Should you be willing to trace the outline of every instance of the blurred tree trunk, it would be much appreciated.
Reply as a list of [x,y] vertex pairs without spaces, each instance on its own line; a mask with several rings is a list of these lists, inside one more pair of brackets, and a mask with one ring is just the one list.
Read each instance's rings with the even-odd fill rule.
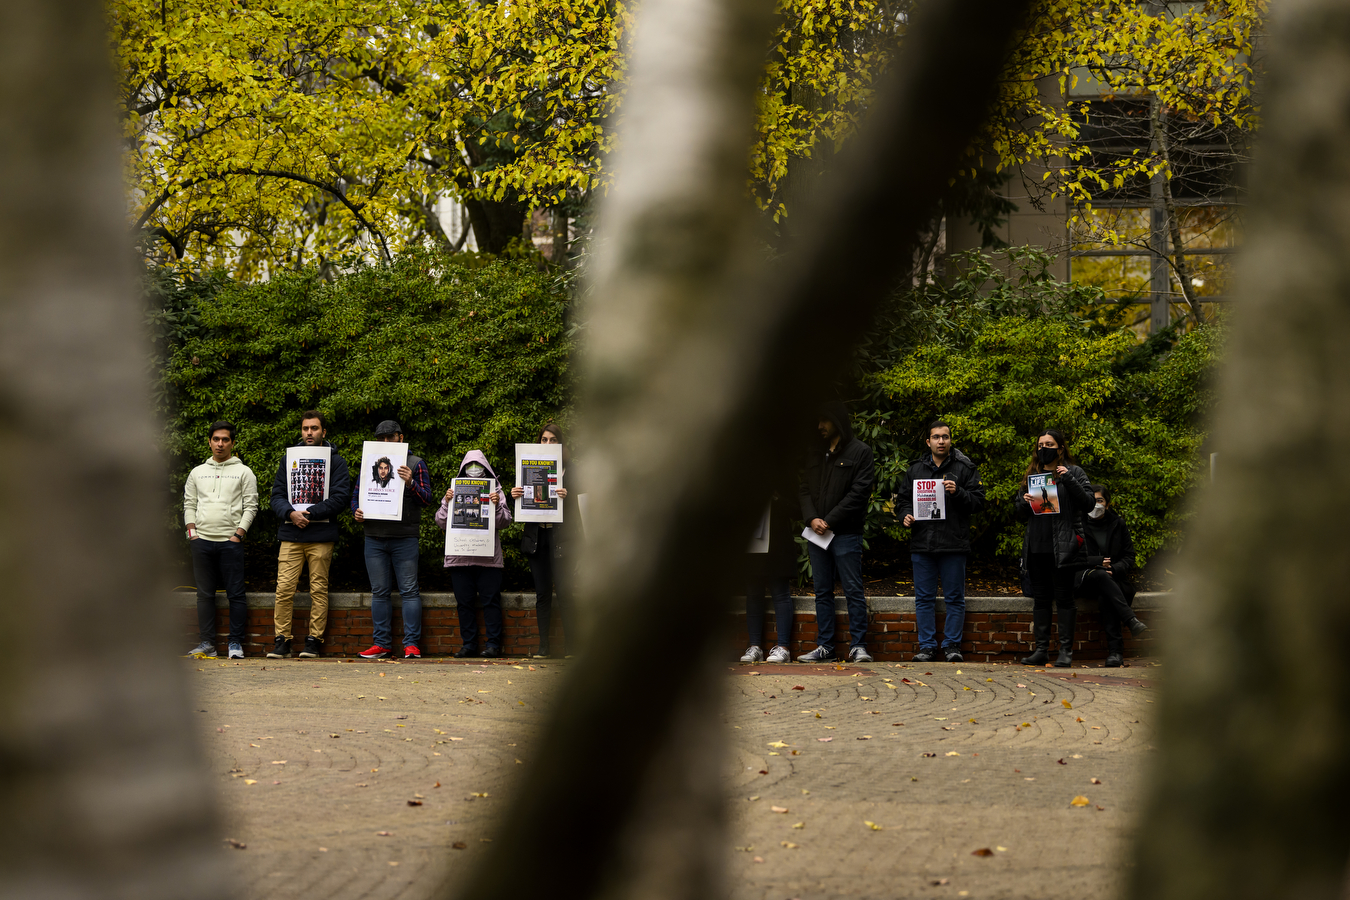
[[1345,525],[1350,495],[1350,149],[1350,6],[1330,0],[1271,5],[1270,82],[1264,86],[1266,118],[1257,151],[1249,239],[1238,267],[1240,304],[1235,309],[1212,444],[1222,455],[1217,484],[1205,498],[1187,550],[1194,562],[1176,589],[1182,600],[1173,616],[1150,801],[1140,828],[1131,896],[1151,900],[1333,899],[1343,896],[1350,843],[1344,823],[1350,798],[1350,685],[1343,659],[1350,640],[1350,552]]
[[926,6],[876,103],[865,133],[841,158],[838,179],[799,212],[803,223],[769,267],[763,232],[744,188],[756,89],[771,25],[769,0],[646,0],[638,11],[616,182],[601,211],[594,256],[581,391],[580,472],[590,494],[580,596],[592,623],[583,653],[555,701],[555,712],[495,841],[455,894],[475,900],[521,897],[699,900],[715,896],[727,847],[721,830],[720,705],[729,605],[750,530],[773,484],[794,472],[818,402],[831,393],[882,297],[911,266],[915,238],[985,113],[1011,35],[1027,4],[992,0]]
[[90,0],[0,0],[0,456],[10,477],[0,497],[0,665],[4,727],[0,734],[0,896],[145,898],[224,897],[211,793],[191,730],[194,714],[170,634],[176,619],[161,582],[162,467],[148,403],[147,345],[133,278],[104,5]]

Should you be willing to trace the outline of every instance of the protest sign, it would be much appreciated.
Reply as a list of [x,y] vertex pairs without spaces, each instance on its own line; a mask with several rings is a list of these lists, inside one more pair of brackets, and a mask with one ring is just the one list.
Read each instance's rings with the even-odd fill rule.
[[286,454],[287,499],[296,511],[304,512],[329,497],[331,458],[331,448],[324,446],[305,446],[287,447]]
[[1054,476],[1050,474],[1036,474],[1028,477],[1028,493],[1031,497],[1030,504],[1034,515],[1043,515],[1058,514],[1060,510],[1060,501],[1058,497],[1058,488]]
[[945,508],[946,492],[943,480],[931,479],[915,479],[913,483],[912,498],[912,514],[916,521],[939,521],[946,519]]
[[359,471],[359,494],[358,505],[365,519],[398,521],[402,519],[405,482],[397,475],[397,470],[407,464],[408,444],[367,440],[363,445],[362,462]]
[[772,502],[766,505],[762,516],[751,536],[748,552],[754,554],[768,553],[770,540],[770,517]]
[[558,444],[516,444],[516,484],[523,489],[523,495],[515,500],[515,520],[522,522],[563,523],[563,502],[556,492],[562,486],[562,446]]
[[497,488],[496,480],[480,478],[457,478],[452,480],[452,499],[447,522],[445,552],[446,556],[482,556],[491,557],[495,555],[495,509],[489,498]]

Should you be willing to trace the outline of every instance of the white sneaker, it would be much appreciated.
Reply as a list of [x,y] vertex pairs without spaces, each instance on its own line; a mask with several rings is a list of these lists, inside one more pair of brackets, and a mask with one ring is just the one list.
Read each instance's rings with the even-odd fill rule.
[[752,645],[740,659],[741,662],[753,664],[764,660],[764,655],[761,648],[756,645]]
[[780,645],[773,648],[770,652],[767,658],[768,663],[778,664],[791,662],[790,651],[785,647]]
[[874,661],[872,657],[867,652],[862,646],[852,648],[849,654],[848,661],[854,663],[869,663]]
[[215,645],[209,642],[204,641],[187,653],[188,656],[212,658],[216,658],[217,656]]
[[228,646],[228,659],[244,659],[244,654],[242,647],[239,643],[230,643]]

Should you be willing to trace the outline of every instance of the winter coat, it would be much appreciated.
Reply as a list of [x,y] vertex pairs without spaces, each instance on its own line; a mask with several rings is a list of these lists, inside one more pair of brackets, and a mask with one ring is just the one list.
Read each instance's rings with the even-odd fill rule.
[[578,496],[583,493],[576,488],[574,476],[567,473],[575,470],[569,464],[569,469],[562,472],[562,485],[568,492],[568,497],[558,499],[565,518],[562,523],[525,522],[522,527],[521,553],[530,558],[536,554],[539,543],[540,528],[551,529],[551,551],[554,558],[563,559],[569,555],[567,547],[572,547],[571,555],[575,556],[580,542],[584,540],[584,524],[581,520]]
[[781,494],[775,494],[769,502],[769,545],[767,553],[747,553],[747,569],[751,578],[769,581],[791,577],[799,571],[797,562],[799,553],[793,522],[797,513],[795,501]]
[[[1090,567],[1086,551],[1081,520],[1095,505],[1095,498],[1085,473],[1078,465],[1067,465],[1067,474],[1057,480],[1060,512],[1050,516],[1054,549],[1053,554],[1057,568],[1085,569]],[[1032,507],[1022,498],[1027,489],[1025,479],[1014,497],[1014,513],[1018,521],[1027,522],[1033,517]],[[1028,551],[1028,535],[1024,532],[1022,556],[1025,561]]]
[[939,479],[956,482],[956,491],[946,494],[946,519],[935,521],[917,520],[913,523],[909,550],[921,553],[970,552],[970,516],[984,504],[984,489],[978,472],[973,462],[960,451],[953,447],[941,466],[934,466],[931,451],[910,466],[903,478],[897,504],[897,516],[902,521],[906,515],[912,515],[913,484],[914,480]]
[[192,470],[184,486],[184,524],[194,524],[198,538],[210,541],[227,541],[241,528],[247,533],[259,508],[256,476],[237,456],[221,463],[210,458]]
[[[282,542],[316,543],[336,542],[339,535],[337,515],[349,507],[352,490],[351,478],[345,461],[331,442],[324,441],[322,445],[331,448],[328,498],[311,506],[308,511],[310,522],[303,530],[290,522],[289,515],[294,509],[288,496],[286,459],[284,453],[275,475],[270,500],[271,508],[280,520],[277,537]],[[291,446],[306,446],[302,441]]]
[[839,431],[840,441],[835,451],[830,452],[824,443],[809,452],[798,493],[801,512],[807,526],[816,518],[822,518],[835,534],[863,534],[870,497],[875,483],[875,467],[871,448],[855,437],[843,404],[833,403],[827,407],[825,413]]
[[[512,518],[507,498],[510,489],[502,484],[483,453],[479,450],[474,449],[465,454],[455,477],[468,477],[463,470],[471,463],[476,462],[486,468],[488,477],[498,480],[498,499],[495,510],[494,554],[491,558],[484,556],[456,556],[446,555],[444,567],[469,566],[477,566],[503,568],[503,556],[501,544],[501,531],[511,524]],[[447,530],[451,501],[443,497],[435,515],[435,524],[443,530]]]
[[[423,459],[408,453],[406,464],[412,472],[411,482],[404,484],[402,517],[400,521],[365,519],[363,523],[365,536],[382,539],[395,539],[419,536],[422,510],[434,502],[434,496],[429,470]],[[350,505],[352,512],[359,508],[360,491],[353,490]]]
[[1135,569],[1136,553],[1128,527],[1122,518],[1113,510],[1108,508],[1104,517],[1108,531],[1105,546],[1100,546],[1088,523],[1084,524],[1085,548],[1091,566],[1100,566],[1103,558],[1111,558],[1110,574],[1125,595],[1127,601],[1131,601],[1137,591],[1132,579]]

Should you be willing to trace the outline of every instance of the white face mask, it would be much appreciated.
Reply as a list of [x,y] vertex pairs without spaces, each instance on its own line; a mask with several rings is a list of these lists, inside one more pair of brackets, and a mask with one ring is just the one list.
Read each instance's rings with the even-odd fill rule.
[[470,463],[465,469],[467,476],[474,478],[480,478],[486,471],[484,467],[477,463]]
[[1105,503],[1098,502],[1088,514],[1091,519],[1099,519],[1104,516],[1106,509]]

